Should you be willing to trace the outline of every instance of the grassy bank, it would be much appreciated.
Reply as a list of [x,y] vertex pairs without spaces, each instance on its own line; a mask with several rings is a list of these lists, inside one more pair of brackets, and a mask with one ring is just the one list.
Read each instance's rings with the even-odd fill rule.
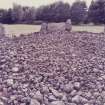
[[[39,31],[41,26],[39,25],[27,25],[21,24],[17,24],[15,25],[4,25],[6,30],[6,34],[16,35],[25,34],[36,32],[38,32]],[[73,29],[71,30],[76,31],[84,31],[96,33],[100,33],[103,32],[104,28],[104,26],[88,26],[84,25],[86,26],[73,26]]]

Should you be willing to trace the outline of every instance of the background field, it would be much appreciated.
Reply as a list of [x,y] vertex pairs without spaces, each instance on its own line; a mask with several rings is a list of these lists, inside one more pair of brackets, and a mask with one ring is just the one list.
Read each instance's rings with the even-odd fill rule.
[[[37,32],[39,31],[41,26],[39,25],[25,25],[20,24],[16,25],[4,25],[7,36],[8,34],[11,35],[16,35],[17,36],[21,34],[26,34],[30,33]],[[90,32],[99,33],[104,31],[104,26],[73,26],[73,29],[71,30],[76,31],[86,31]]]
[[25,25],[20,24],[16,25],[4,25],[6,34],[9,35],[7,34],[12,35],[16,35],[17,36],[21,34],[26,34],[30,33],[37,32],[40,30],[40,26],[39,25],[35,26],[37,25]]

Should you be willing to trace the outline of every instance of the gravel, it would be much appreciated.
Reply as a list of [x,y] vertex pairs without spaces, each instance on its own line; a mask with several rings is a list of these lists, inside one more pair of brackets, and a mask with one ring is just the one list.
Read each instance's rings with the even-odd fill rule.
[[36,33],[30,34],[26,36],[22,35],[19,37],[7,38],[9,37],[2,37],[0,40],[0,105],[105,105],[105,36],[103,33],[97,34],[98,33],[78,32],[61,32],[54,32],[43,34],[45,33]]

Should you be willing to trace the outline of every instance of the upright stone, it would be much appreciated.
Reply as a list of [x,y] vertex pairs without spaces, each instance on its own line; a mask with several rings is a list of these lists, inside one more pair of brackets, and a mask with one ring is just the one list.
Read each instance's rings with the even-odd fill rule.
[[105,33],[105,24],[104,26],[104,35]]
[[65,24],[65,30],[69,32],[71,32],[72,28],[72,26],[71,19],[68,19]]
[[46,23],[42,23],[40,32],[42,33],[46,33],[48,29],[48,24]]
[[5,28],[4,28],[3,24],[0,23],[0,36],[4,36],[5,32]]

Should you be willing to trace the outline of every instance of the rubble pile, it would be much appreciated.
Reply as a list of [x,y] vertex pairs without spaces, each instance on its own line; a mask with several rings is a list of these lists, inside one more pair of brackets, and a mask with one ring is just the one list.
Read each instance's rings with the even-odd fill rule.
[[105,105],[105,38],[104,34],[99,34],[83,32],[53,32],[44,34],[40,33],[36,33],[26,36],[23,35],[19,37],[14,37],[13,39],[4,37],[0,40],[0,105]]

